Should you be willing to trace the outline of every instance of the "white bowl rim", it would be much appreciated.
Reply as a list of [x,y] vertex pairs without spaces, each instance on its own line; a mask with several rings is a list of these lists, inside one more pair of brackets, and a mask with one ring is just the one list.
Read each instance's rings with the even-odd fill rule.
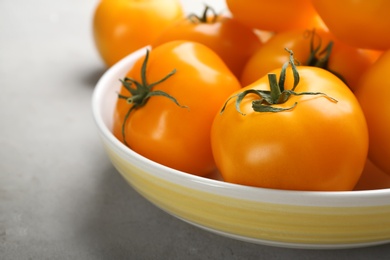
[[108,87],[107,83],[114,79],[111,78],[125,67],[132,63],[135,57],[139,57],[144,54],[146,48],[150,48],[150,46],[145,46],[127,56],[115,64],[106,71],[99,80],[95,87],[92,97],[92,114],[101,136],[113,146],[117,152],[126,158],[148,169],[159,172],[159,174],[149,173],[156,177],[161,178],[179,185],[184,185],[189,188],[201,190],[229,197],[246,200],[257,201],[268,203],[286,204],[308,206],[341,207],[352,207],[379,206],[390,205],[390,189],[363,190],[349,191],[306,191],[282,190],[265,188],[253,187],[230,183],[198,176],[186,173],[167,167],[142,156],[130,149],[117,139],[112,133],[109,127],[104,121],[101,111],[101,106]]

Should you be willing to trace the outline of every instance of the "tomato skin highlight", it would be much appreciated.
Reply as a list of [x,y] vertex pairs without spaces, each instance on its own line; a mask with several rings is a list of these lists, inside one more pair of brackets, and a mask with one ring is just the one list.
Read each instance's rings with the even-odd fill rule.
[[102,0],[98,3],[94,12],[93,21],[93,35],[95,44],[99,54],[108,68],[127,55],[147,45],[150,45],[160,33],[174,22],[184,17],[184,12],[179,0]]
[[360,103],[366,117],[368,126],[370,141],[369,152],[368,156],[373,163],[389,175],[390,173],[390,134],[390,105],[389,101],[390,91],[390,80],[388,76],[389,74],[390,62],[390,51],[385,51],[373,65],[362,77],[356,91],[356,96]]
[[258,47],[261,46],[262,42],[252,29],[229,17],[219,15],[215,15],[215,21],[213,16],[210,16],[207,22],[195,21],[187,17],[175,23],[167,29],[153,42],[152,46],[157,46],[170,41],[177,40],[184,40],[195,41],[204,44],[213,50],[224,60],[227,65],[236,76],[240,77],[244,65]]
[[[301,92],[309,91],[325,93],[339,102],[336,103],[321,95],[315,96],[308,95],[298,96],[291,96],[287,102],[276,106],[287,108],[298,102],[294,108],[287,111],[274,113],[270,112],[254,112],[252,108],[252,101],[259,98],[252,95],[245,96],[241,104],[241,111],[247,115],[238,114],[232,98],[228,103],[223,113],[216,115],[211,132],[213,154],[218,168],[225,181],[245,185],[267,188],[294,190],[327,191],[341,191],[352,190],[356,184],[362,172],[366,160],[368,145],[367,125],[362,111],[354,95],[342,81],[328,71],[316,67],[297,66],[301,78],[296,91]],[[268,78],[264,77],[241,90],[250,89],[258,89],[269,90]],[[291,86],[291,73],[287,72],[288,86]],[[279,75],[280,69],[272,71]]]
[[[156,85],[153,89],[163,91],[174,97],[182,105],[189,108],[180,107],[166,97],[158,96],[151,97],[145,105],[133,111],[126,122],[126,140],[130,148],[142,155],[154,161],[178,170],[197,175],[204,176],[215,170],[215,163],[211,152],[210,133],[211,126],[214,116],[226,98],[233,92],[241,88],[240,83],[217,54],[205,45],[199,43],[186,41],[172,41],[151,49],[146,74],[149,83],[156,82],[176,68],[176,73],[164,82]],[[125,100],[119,98],[114,116],[114,125],[113,132],[116,137],[123,142],[122,127],[124,116],[130,107]],[[141,81],[140,74],[143,58],[140,58],[129,71],[127,76]],[[123,87],[120,94],[128,94]]]
[[312,0],[311,1],[314,7],[326,25],[333,34],[341,40],[350,45],[360,48],[369,49],[386,50],[390,48],[390,21],[389,17],[390,9],[390,2],[386,0],[373,0],[369,1],[363,0],[350,0],[334,1]]
[[238,0],[226,0],[226,3],[233,17],[243,24],[251,28],[262,30],[279,32],[281,31],[293,29],[310,27],[319,23],[317,14],[315,10],[312,6],[309,0],[245,0],[246,1]]

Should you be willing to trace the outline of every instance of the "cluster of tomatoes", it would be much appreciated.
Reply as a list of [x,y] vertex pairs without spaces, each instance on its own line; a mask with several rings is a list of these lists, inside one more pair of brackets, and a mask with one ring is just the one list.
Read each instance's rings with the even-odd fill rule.
[[218,171],[225,181],[252,186],[296,190],[353,190],[360,179],[369,159],[382,172],[390,174],[390,103],[386,100],[390,93],[390,16],[390,4],[383,0],[367,1],[276,0],[270,1],[247,0],[225,0],[230,14],[219,14],[207,5],[201,15],[185,15],[179,0],[122,1],[102,0],[95,11],[94,34],[99,52],[109,67],[130,53],[148,45],[144,56],[135,62],[123,80],[114,115],[113,134],[133,150],[158,163],[195,175],[206,176]]

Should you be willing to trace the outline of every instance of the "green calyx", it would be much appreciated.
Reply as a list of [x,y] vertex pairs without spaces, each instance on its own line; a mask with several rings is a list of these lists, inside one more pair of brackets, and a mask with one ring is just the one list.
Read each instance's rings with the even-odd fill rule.
[[[326,70],[327,70],[335,75],[345,83],[346,83],[345,79],[338,73],[330,69],[329,70],[328,62],[329,64],[329,59],[332,53],[334,43],[333,41],[329,41],[327,45],[323,48],[322,47],[322,40],[320,36],[315,32],[315,28],[314,30],[308,31],[310,39],[310,53],[309,57],[304,64],[308,66],[312,66],[322,68]],[[315,37],[317,37],[318,41],[318,43],[315,47]]]
[[[214,9],[207,5],[205,5],[205,8],[201,17],[195,14],[189,14],[187,17],[187,19],[194,23],[212,23],[216,22],[218,18],[218,14],[217,13]],[[211,17],[211,19],[207,18],[210,17]],[[211,15],[208,14],[211,13]]]
[[146,54],[141,69],[141,82],[138,81],[132,78],[126,77],[122,80],[120,80],[123,86],[131,95],[129,96],[118,94],[118,99],[125,99],[128,104],[131,105],[124,118],[122,126],[122,136],[125,144],[127,145],[126,139],[125,132],[126,123],[129,117],[130,113],[134,110],[139,108],[145,105],[150,98],[154,96],[160,96],[168,98],[181,108],[188,108],[185,106],[180,105],[178,101],[174,97],[163,91],[159,90],[153,90],[153,87],[167,80],[176,73],[175,69],[161,79],[157,81],[152,83],[148,83],[146,75],[146,69],[149,57],[149,50],[146,50]]
[[[310,95],[321,95],[327,98],[333,102],[338,102],[334,98],[330,97],[324,93],[320,92],[296,92],[295,90],[299,83],[300,77],[296,67],[295,61],[291,50],[286,49],[290,54],[289,61],[284,64],[281,70],[278,82],[276,74],[270,73],[268,75],[270,90],[266,90],[248,89],[230,97],[225,103],[220,113],[223,113],[229,100],[236,97],[235,106],[236,109],[240,114],[245,115],[241,110],[240,107],[242,101],[248,94],[252,94],[257,95],[259,99],[252,101],[252,107],[255,112],[280,112],[290,110],[294,108],[298,104],[296,101],[291,107],[278,107],[273,105],[282,104],[288,101],[291,96]],[[286,71],[289,66],[291,67],[293,75],[294,80],[292,90],[285,90]]]
[[[318,67],[326,69],[328,68],[328,64],[329,58],[332,52],[333,45],[333,41],[330,41],[323,49],[322,46],[322,40],[320,36],[315,32],[315,28],[314,30],[308,31],[310,39],[310,55],[308,59],[305,63],[305,65]],[[314,40],[315,42],[315,37],[317,37],[319,42],[315,47]]]

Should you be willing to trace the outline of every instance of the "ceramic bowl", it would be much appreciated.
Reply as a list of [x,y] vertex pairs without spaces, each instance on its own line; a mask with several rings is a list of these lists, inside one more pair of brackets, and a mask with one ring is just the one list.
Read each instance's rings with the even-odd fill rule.
[[136,59],[146,52],[143,48],[126,57],[105,72],[97,84],[92,99],[93,116],[104,147],[113,165],[135,190],[158,207],[178,218],[199,227],[225,236],[250,242],[281,247],[318,249],[327,248],[350,248],[390,243],[390,189],[362,190],[343,192],[313,192],[266,189],[233,184],[214,179],[195,176],[163,166],[140,155],[128,148],[115,138],[111,132],[113,111],[120,85],[119,79],[123,77]]

